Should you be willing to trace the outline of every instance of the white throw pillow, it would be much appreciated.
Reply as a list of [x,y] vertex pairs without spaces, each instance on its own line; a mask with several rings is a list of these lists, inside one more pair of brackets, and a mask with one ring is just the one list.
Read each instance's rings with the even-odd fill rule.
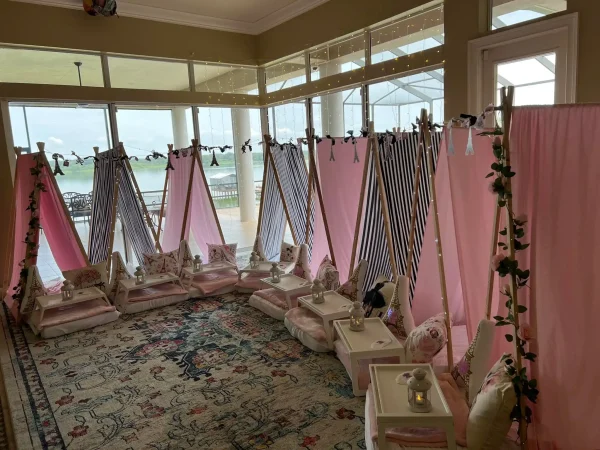
[[336,291],[340,295],[344,296],[353,302],[358,301],[362,303],[364,295],[364,290],[365,278],[368,264],[366,260],[361,260],[358,264],[353,273],[346,283],[339,287]]
[[337,290],[340,286],[339,277],[339,273],[333,264],[332,260],[326,255],[320,264],[317,273],[316,278],[320,280],[323,284],[326,290]]
[[495,450],[500,448],[512,424],[510,417],[511,412],[517,402],[516,396],[510,375],[507,373],[505,360],[512,357],[508,354],[504,354],[492,368],[485,378],[478,393],[474,399],[469,415],[467,425],[467,440],[468,448],[483,450]]
[[92,287],[97,287],[104,292],[107,292],[109,288],[108,283],[108,274],[106,268],[106,260],[92,266],[62,272],[64,278],[72,282],[76,290],[77,289],[82,289]]
[[37,266],[33,265],[28,268],[28,274],[25,286],[21,288],[25,290],[21,303],[20,311],[22,315],[27,315],[33,311],[35,304],[35,297],[48,295],[48,291],[44,286],[40,275]]
[[445,321],[444,313],[441,313],[428,319],[410,332],[404,345],[407,355],[407,363],[431,363],[434,356],[442,350],[447,342],[447,331]]
[[181,269],[193,266],[193,260],[194,258],[187,240],[183,239],[180,243],[178,256],[179,256],[178,264]]
[[111,274],[110,279],[110,284],[107,293],[108,297],[112,300],[114,300],[116,295],[119,280],[129,279],[133,277],[131,275],[128,271],[125,262],[118,251],[112,254]]
[[313,279],[309,264],[308,245],[306,244],[301,244],[300,246],[299,255],[295,265],[292,271],[293,274],[308,281],[312,282]]
[[179,249],[166,253],[144,254],[144,268],[148,275],[171,273],[177,274],[179,270]]
[[489,369],[491,351],[495,332],[495,323],[484,319],[479,322],[476,334],[467,351],[463,357],[454,367],[451,373],[458,386],[466,388],[466,398],[468,405],[475,398]]
[[208,244],[208,253],[209,263],[220,262],[228,262],[235,265],[237,263],[236,259],[237,243],[232,244]]
[[298,257],[299,251],[299,247],[289,243],[283,242],[281,247],[280,258],[280,262],[296,262]]

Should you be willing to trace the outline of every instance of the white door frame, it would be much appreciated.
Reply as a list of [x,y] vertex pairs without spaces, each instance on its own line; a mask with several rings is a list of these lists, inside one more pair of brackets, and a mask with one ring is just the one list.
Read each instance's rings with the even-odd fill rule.
[[468,101],[469,109],[472,113],[482,110],[484,106],[484,51],[505,46],[551,34],[560,35],[567,48],[567,57],[565,69],[565,88],[566,94],[565,99],[567,103],[575,103],[576,99],[577,66],[578,56],[578,13],[572,13],[507,29],[501,29],[489,35],[468,42],[468,71],[467,76],[469,85],[468,94]]

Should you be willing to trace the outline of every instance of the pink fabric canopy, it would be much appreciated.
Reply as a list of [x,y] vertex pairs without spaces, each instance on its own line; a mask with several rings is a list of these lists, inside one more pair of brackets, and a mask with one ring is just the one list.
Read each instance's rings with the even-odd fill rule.
[[[440,223],[440,228],[445,274],[446,288],[448,296],[449,311],[454,325],[465,324],[465,314],[463,306],[463,296],[458,259],[452,197],[450,189],[449,159],[447,156],[446,139],[442,139],[435,178],[436,185],[438,216]],[[429,209],[418,273],[412,311],[416,323],[418,324],[437,314],[443,310],[441,295],[440,275],[438,267],[438,258],[437,245],[435,241],[434,212],[433,203]]]
[[162,244],[163,251],[167,252],[177,249],[181,240],[181,233],[183,222],[191,168],[194,163],[194,174],[188,216],[184,235],[185,239],[189,239],[190,226],[193,232],[195,240],[204,256],[208,255],[208,244],[217,244],[224,243],[219,230],[218,219],[213,212],[210,194],[207,190],[202,177],[201,169],[194,158],[189,156],[177,158],[171,155],[171,160],[174,170],[169,174],[168,193],[168,199],[166,210],[165,225]]
[[333,151],[336,161],[330,161],[331,143],[330,139],[324,139],[318,144],[316,155],[324,206],[337,267],[340,274],[340,282],[345,282],[349,276],[352,248],[356,229],[356,220],[358,212],[363,171],[366,160],[367,138],[357,139],[356,149],[358,154],[359,162],[354,163],[354,146],[351,142],[345,143],[341,138],[337,138]]
[[[44,184],[46,192],[40,192],[39,201],[39,218],[51,251],[59,268],[63,271],[85,267],[88,259],[79,246],[79,236],[75,234],[64,211],[60,198],[61,194],[54,186],[49,177],[54,176],[46,165],[42,170],[41,180]],[[11,280],[5,301],[10,309],[13,303],[12,296],[14,292],[13,288],[18,284],[21,268],[19,264],[26,255],[26,247],[23,241],[29,229],[30,212],[26,209],[29,205],[29,195],[34,191],[35,177],[29,172],[36,164],[35,158],[40,155],[37,153],[20,155],[17,160],[16,174],[14,187],[15,193],[15,222]],[[34,258],[30,263],[35,265],[38,258]],[[39,234],[34,239],[39,242]]]
[[[530,309],[522,316],[522,322],[529,322],[533,337],[528,347],[539,356],[537,362],[531,365],[532,376],[538,379],[540,396],[534,411],[534,423],[530,430],[530,448],[545,450],[562,449],[593,450],[600,446],[600,430],[596,425],[600,407],[595,400],[600,397],[600,389],[593,375],[600,370],[588,343],[596,342],[596,317],[600,315],[600,303],[594,300],[600,291],[600,278],[596,275],[600,270],[600,214],[597,204],[600,194],[600,155],[598,143],[600,139],[600,106],[517,107],[513,117],[511,164],[517,175],[513,179],[514,212],[528,214],[525,242],[531,242],[530,249],[518,253],[520,267],[531,269],[530,289],[519,289],[519,302]],[[484,317],[495,199],[487,190],[489,179],[485,179],[493,159],[490,138],[473,136],[475,156],[464,156],[468,130],[453,130],[456,155],[448,158],[457,247],[468,328],[471,338],[480,319]],[[492,315],[506,315],[506,309],[498,294],[501,286],[508,279],[496,279]],[[504,334],[510,332],[508,327],[497,333],[493,358],[498,358],[501,351],[513,351],[512,345],[505,342]]]

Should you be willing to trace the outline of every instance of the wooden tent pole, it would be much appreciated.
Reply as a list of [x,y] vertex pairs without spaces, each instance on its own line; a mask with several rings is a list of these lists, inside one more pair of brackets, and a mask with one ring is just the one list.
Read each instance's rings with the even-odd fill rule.
[[306,130],[308,141],[309,155],[309,159],[311,166],[311,170],[314,174],[314,180],[322,215],[330,252],[332,262],[335,267],[336,265],[335,256],[327,219],[327,215],[324,207],[324,203],[318,174],[316,164],[314,145],[314,129],[311,129],[310,134],[308,128]]
[[[165,171],[165,180],[164,184],[160,210],[159,214],[159,218],[157,230],[157,241],[160,242],[160,237],[162,229],[162,223],[164,215],[166,199],[167,192],[169,179],[169,171],[168,167]],[[167,158],[170,158],[173,150],[173,144],[168,144],[168,154]]]
[[310,234],[311,214],[311,203],[313,200],[313,175],[311,170],[308,175],[308,193],[306,219],[305,238],[305,242],[308,244]]
[[390,260],[392,268],[393,281],[397,282],[398,278],[398,273],[395,256],[389,211],[386,193],[384,184],[379,151],[378,146],[377,137],[374,131],[374,126],[373,122],[370,122],[369,127],[369,139],[371,142],[371,150],[374,155],[374,161],[380,201],[384,224]]
[[[500,222],[501,212],[501,208],[497,204],[498,199],[496,197],[496,205],[494,215],[494,220],[492,236],[491,248],[490,253],[491,253],[490,258],[497,253],[498,237]],[[486,319],[489,320],[491,319],[492,302],[495,278],[495,271],[491,266],[488,270],[488,282],[487,286],[486,307]]]
[[[198,166],[200,175],[206,191],[208,196],[208,197],[217,227],[221,238],[222,244],[226,243],[224,237],[222,230],[219,218],[217,214],[213,199],[209,189],[208,183],[203,168],[203,166],[200,155],[200,150],[198,149],[195,153],[196,162]],[[196,139],[196,147],[200,144]]]
[[[503,131],[504,167],[511,167],[510,142],[510,135],[512,120],[512,115],[514,96],[514,87],[510,86],[502,89],[502,101]],[[512,195],[506,195],[506,214],[507,244],[509,252],[508,257],[512,262],[516,259],[514,227],[512,226],[514,213],[513,209],[512,180],[510,177],[505,177],[506,186],[505,187],[506,191]],[[518,295],[518,289],[516,276],[510,276],[510,292],[512,300],[512,312],[515,330],[519,330],[520,326]],[[525,450],[527,439],[526,400],[522,392],[520,392],[520,407],[521,411],[520,430],[519,436],[521,448]],[[522,367],[522,356],[519,350],[518,341],[519,337],[515,331],[514,341],[515,345],[515,361],[517,374],[520,374]]]
[[438,213],[436,190],[435,179],[433,151],[431,145],[431,137],[428,124],[429,122],[427,111],[422,108],[420,128],[423,135],[423,142],[427,158],[429,177],[429,181],[431,196],[431,204],[433,208],[433,215],[437,254],[441,293],[447,332],[447,355],[448,371],[451,371],[454,364],[453,361],[452,335],[445,274],[441,234]]
[[162,249],[157,236],[156,231],[153,224],[146,206],[140,189],[126,153],[122,143],[120,141],[119,146],[119,151],[121,156],[125,162],[126,169],[130,176],[143,211],[144,215],[145,215],[147,224],[154,238],[156,245],[157,250],[162,254]]
[[370,139],[367,140],[367,150],[365,153],[365,158],[361,186],[360,196],[356,222],[350,263],[349,272],[349,278],[352,274],[355,266],[358,246],[358,242],[360,235],[360,227],[362,222],[366,185],[369,167],[372,152]]
[[295,245],[299,245],[300,243],[296,235],[295,230],[292,224],[291,218],[285,197],[283,193],[283,189],[276,165],[275,166],[274,157],[270,151],[269,156],[273,168],[280,195],[282,201],[288,224],[290,228]]
[[412,198],[410,218],[410,226],[408,248],[407,266],[405,272],[410,284],[410,281],[412,276],[414,251],[416,224],[421,177],[423,160],[423,152],[425,151],[423,148],[423,132],[421,131],[419,135],[417,150],[417,158],[415,175],[415,179]]
[[[266,185],[266,181],[268,166],[268,161],[269,143],[271,138],[268,134],[263,139],[263,173],[261,189],[261,197],[259,205],[259,213],[257,227],[257,236],[260,235],[262,228],[262,221],[265,193]],[[267,136],[270,139],[267,142]]]
[[72,232],[75,237],[78,246],[84,258],[86,265],[89,266],[91,265],[86,251],[85,250],[75,226],[73,222],[57,182],[53,174],[45,153],[42,148],[41,152],[43,158],[43,162],[46,167],[48,171],[48,177],[53,185],[54,188],[58,195],[59,199],[63,212],[67,219]]
[[180,235],[180,241],[183,241],[185,238],[186,230],[188,222],[189,206],[190,207],[192,191],[193,183],[195,168],[195,155],[198,151],[198,139],[192,139],[192,153],[190,156],[192,160],[190,166],[190,171],[184,211],[184,215],[182,223],[182,227]]

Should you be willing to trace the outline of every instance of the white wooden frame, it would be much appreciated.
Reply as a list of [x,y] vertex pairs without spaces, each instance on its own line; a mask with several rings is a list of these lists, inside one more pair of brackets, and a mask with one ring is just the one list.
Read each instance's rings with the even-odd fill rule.
[[[558,34],[563,41],[566,48],[566,63],[557,65],[558,70],[560,65],[563,73],[557,73],[557,82],[563,81],[566,93],[565,98],[565,103],[574,103],[576,99],[577,66],[578,54],[578,13],[572,13],[509,28],[500,30],[484,37],[469,41],[468,46],[468,82],[469,86],[468,97],[469,111],[474,112],[482,110],[484,106],[484,59],[485,51],[500,48],[517,43],[524,43],[540,37]],[[515,55],[516,59],[523,55]]]

